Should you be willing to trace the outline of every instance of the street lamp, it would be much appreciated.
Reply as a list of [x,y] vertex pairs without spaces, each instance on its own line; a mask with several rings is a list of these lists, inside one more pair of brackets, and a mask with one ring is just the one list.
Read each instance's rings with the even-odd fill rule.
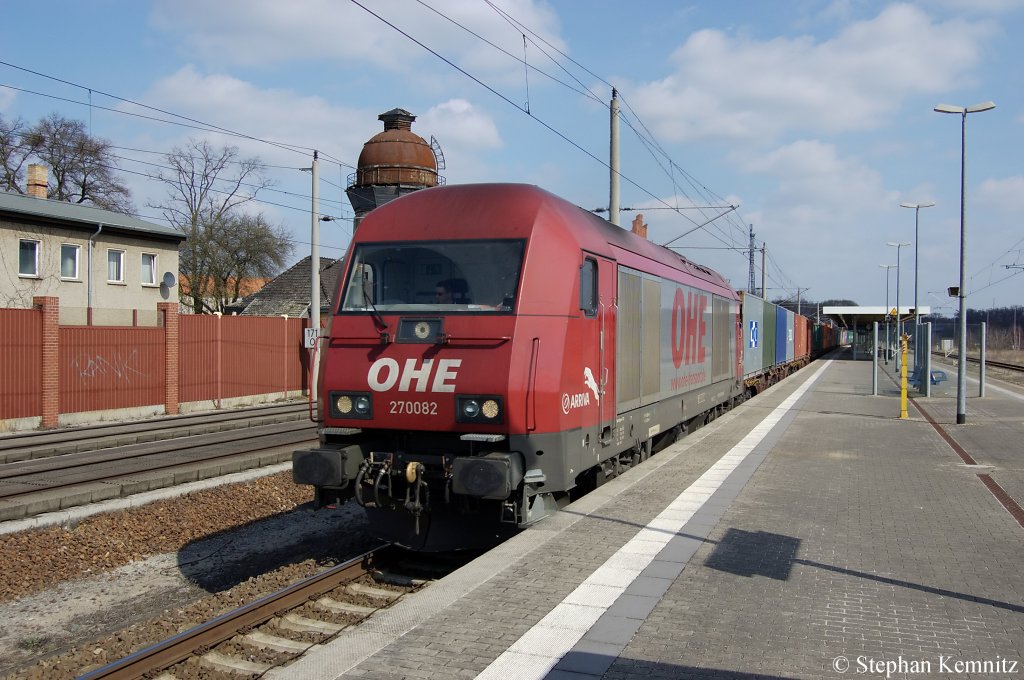
[[897,271],[896,294],[896,301],[897,341],[902,337],[902,330],[900,312],[900,251],[902,247],[912,245],[908,242],[887,242],[887,245],[892,246],[897,248],[897,262],[896,267]]
[[959,332],[957,396],[957,405],[956,424],[966,424],[966,371],[967,337],[965,270],[966,193],[965,188],[966,152],[966,114],[987,111],[995,108],[995,103],[988,101],[966,107],[961,107],[944,104],[938,104],[933,111],[961,115],[962,121],[961,150],[961,196],[959,286],[958,292],[959,302]]
[[886,269],[886,301],[885,305],[886,321],[885,327],[886,331],[886,341],[884,362],[888,364],[889,353],[890,349],[889,326],[890,326],[888,318],[889,312],[889,270],[898,266],[894,265],[879,264],[879,266]]
[[916,371],[920,362],[920,353],[919,322],[918,282],[919,228],[919,209],[935,206],[935,202],[923,203],[916,203],[902,202],[899,207],[915,209],[914,274],[914,340],[915,354],[914,367]]

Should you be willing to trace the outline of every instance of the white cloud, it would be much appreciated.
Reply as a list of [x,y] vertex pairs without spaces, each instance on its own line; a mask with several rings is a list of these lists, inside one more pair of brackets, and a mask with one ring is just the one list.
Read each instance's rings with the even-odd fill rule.
[[960,20],[937,22],[916,6],[890,5],[873,19],[849,24],[830,40],[818,40],[811,36],[757,40],[744,35],[730,35],[718,30],[703,30],[692,34],[672,56],[675,72],[660,80],[639,85],[632,102],[644,119],[652,121],[659,135],[674,140],[714,137],[754,140],[771,140],[787,130],[818,131],[827,133],[871,129],[881,125],[905,98],[923,93],[943,93],[964,80],[980,59],[980,43],[992,31],[990,24]]
[[760,156],[752,156],[740,161],[743,169],[751,173],[769,175],[777,182],[777,189],[770,200],[778,209],[772,213],[778,220],[779,210],[792,217],[830,222],[848,219],[897,205],[898,193],[885,189],[881,174],[857,159],[841,157],[835,146],[816,140],[799,140]]
[[[224,74],[203,74],[190,65],[156,82],[143,98],[146,104],[174,111],[260,139],[325,150],[353,164],[363,143],[376,125],[376,113],[332,106],[319,96],[301,95],[289,90],[261,88],[249,82]],[[267,162],[291,165],[302,165],[308,163],[301,155],[253,140],[185,129],[180,138],[205,136],[215,139],[220,143],[237,146],[247,154],[257,154]]]
[[464,99],[453,99],[431,107],[420,119],[420,123],[427,132],[448,143],[478,149],[493,149],[502,147],[502,141],[494,120],[480,109]]
[[[366,3],[367,8],[383,18],[377,18],[354,3],[331,0],[306,0],[299,4],[269,0],[158,0],[150,19],[158,27],[172,33],[181,33],[190,58],[214,65],[258,65],[329,60],[359,69],[368,64],[394,71],[413,70],[412,64],[421,59],[438,60],[398,29],[469,70],[522,79],[522,65],[453,23],[458,23],[520,59],[523,54],[522,32],[485,3],[478,0],[450,0],[439,4],[436,12],[413,0],[392,0],[386,3]],[[543,3],[535,0],[502,0],[502,10],[563,52],[568,48],[558,34],[558,16]],[[531,60],[540,58],[535,48]]]
[[989,209],[1018,216],[1024,213],[1024,175],[1017,175],[1007,178],[986,180],[979,186],[977,198],[972,199],[972,203],[985,203]]
[[503,141],[494,120],[479,107],[464,99],[452,99],[433,106],[418,119],[413,130],[428,140],[432,136],[436,138],[444,156],[447,167],[440,172],[451,182],[480,181],[488,176],[488,166],[480,154],[503,147]]

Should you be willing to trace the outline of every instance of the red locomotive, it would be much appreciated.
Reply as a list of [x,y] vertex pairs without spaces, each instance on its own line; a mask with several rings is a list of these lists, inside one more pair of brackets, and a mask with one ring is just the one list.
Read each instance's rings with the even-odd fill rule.
[[552,513],[575,497],[644,459],[697,422],[744,398],[765,372],[745,372],[739,297],[720,275],[531,185],[483,184],[424,189],[373,210],[358,227],[344,267],[321,359],[319,381],[320,447],[293,454],[294,481],[314,486],[317,506],[354,499],[364,507],[377,536],[418,549],[468,548],[489,544]]

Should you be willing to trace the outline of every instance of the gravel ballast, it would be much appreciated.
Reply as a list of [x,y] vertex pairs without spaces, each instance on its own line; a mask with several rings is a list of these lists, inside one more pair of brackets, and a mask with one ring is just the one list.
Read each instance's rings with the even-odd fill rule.
[[88,667],[102,665],[138,649],[360,553],[371,545],[362,511],[355,505],[312,512],[310,487],[294,485],[289,471],[241,483],[216,487],[130,509],[86,518],[72,526],[50,527],[0,536],[0,674],[10,678],[74,678]]

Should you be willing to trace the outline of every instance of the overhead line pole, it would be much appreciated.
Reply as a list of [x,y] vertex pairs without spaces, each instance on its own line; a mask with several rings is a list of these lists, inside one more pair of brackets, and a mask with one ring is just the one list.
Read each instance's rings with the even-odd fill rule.
[[766,300],[766,242],[762,242],[761,255],[762,253],[761,272],[761,295],[762,299]]
[[318,378],[320,317],[320,306],[319,233],[319,171],[318,152],[314,149],[311,172],[312,178],[311,233],[311,292],[310,325],[314,330],[315,336],[311,366],[310,389],[310,395],[316,395]]
[[616,226],[620,226],[619,145],[619,103],[617,90],[613,87],[610,108],[610,155],[609,159],[610,177],[609,221]]

